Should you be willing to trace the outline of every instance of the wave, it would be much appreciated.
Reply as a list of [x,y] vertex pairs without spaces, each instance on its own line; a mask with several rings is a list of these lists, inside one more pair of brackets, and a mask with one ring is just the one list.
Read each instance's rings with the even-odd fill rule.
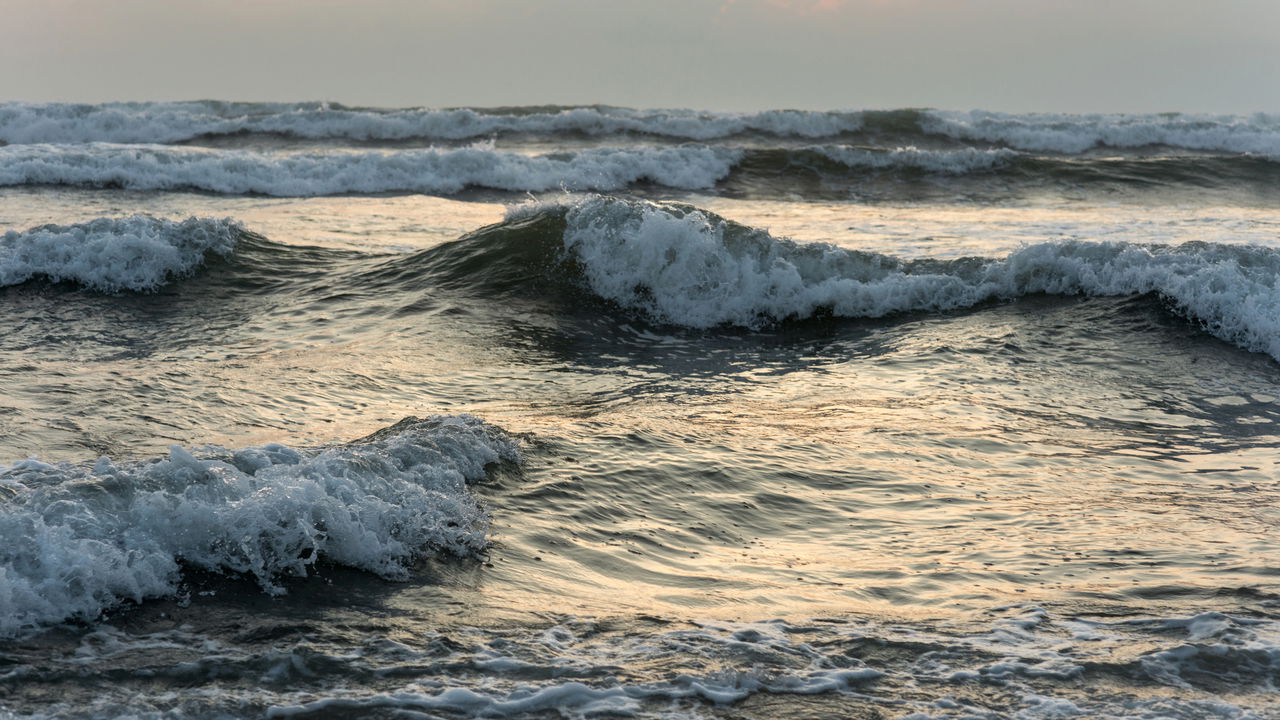
[[1068,158],[1033,155],[1005,148],[934,150],[911,147],[888,148],[842,145],[753,149],[699,145],[592,149],[532,156],[494,149],[489,143],[464,148],[390,151],[277,153],[145,145],[90,144],[86,145],[13,145],[0,148],[0,186],[59,185],[300,197],[356,193],[413,192],[448,195],[474,188],[511,192],[543,192],[552,190],[617,191],[643,182],[674,189],[737,191],[741,186],[760,196],[791,196],[799,183],[817,178],[824,188],[846,194],[854,187],[864,194],[877,185],[918,193],[929,191],[912,183],[922,177],[937,176],[939,189],[946,192],[1008,192],[1011,187],[1096,188],[1109,193],[1114,187],[1222,189],[1236,192],[1252,188],[1271,196],[1280,178],[1280,162],[1257,156],[1179,156]]
[[602,106],[543,106],[500,108],[360,108],[331,103],[258,103],[200,101],[90,104],[0,102],[0,142],[12,144],[105,142],[118,143],[175,143],[206,137],[252,133],[301,138],[361,141],[466,140],[510,134],[610,136],[627,134],[679,140],[707,141],[749,135],[814,139],[850,136],[894,138],[897,144],[918,145],[952,141],[988,143],[1026,151],[1076,153],[1098,148],[1136,148],[1154,146],[1233,153],[1280,154],[1280,115],[1258,113],[1250,115],[1158,114],[1018,114],[981,111],[920,110],[711,112],[682,109],[636,109]]
[[432,554],[472,555],[486,547],[487,517],[466,486],[483,478],[489,463],[518,460],[517,443],[498,429],[470,416],[433,416],[426,419],[409,418],[373,436],[347,445],[304,450],[273,444],[233,451],[212,447],[193,452],[174,446],[166,458],[116,464],[104,457],[92,465],[48,464],[30,458],[0,470],[0,637],[68,619],[90,620],[119,603],[175,594],[183,566],[252,576],[268,593],[281,594],[280,576],[304,576],[319,558],[401,580],[414,560]]
[[190,274],[201,265],[210,254],[229,255],[240,240],[249,234],[245,228],[231,219],[191,218],[180,222],[143,215],[135,215],[127,218],[100,218],[84,223],[69,225],[47,225],[23,231],[9,231],[0,237],[0,287],[22,283],[41,276],[55,282],[71,281],[105,293],[126,290],[152,290],[174,278]]
[[1280,156],[1280,115],[1258,113],[1250,116],[1224,115],[1219,116],[1172,113],[1149,115],[1103,114],[1080,115],[1068,114],[1010,114],[974,110],[969,112],[928,111],[920,114],[917,121],[922,133],[969,141],[984,141],[1022,150],[1067,153],[1077,153],[1096,148],[1130,148],[1162,146],[1192,150],[1246,153]]
[[789,149],[748,150],[729,179],[758,177],[773,182],[785,174],[788,180],[814,174],[829,186],[856,187],[865,195],[867,182],[884,184],[888,189],[900,184],[915,195],[927,191],[912,185],[915,180],[933,177],[941,192],[1008,192],[1011,187],[1042,188],[1077,193],[1091,188],[1100,193],[1110,193],[1119,188],[1215,188],[1238,193],[1249,189],[1267,197],[1275,196],[1275,186],[1280,180],[1280,156],[1234,155],[1193,156],[1177,155],[1086,157],[1064,157],[1034,154],[1003,148],[924,149],[911,146],[891,148],[839,145],[831,145]]
[[[952,311],[1033,294],[1108,296],[1158,294],[1214,336],[1280,360],[1280,251],[1271,248],[1204,243],[1163,246],[1110,242],[1054,241],[1026,246],[1006,257],[908,260],[821,243],[799,244],[689,206],[592,196],[559,203],[518,206],[509,211],[507,223],[401,261],[429,265],[443,282],[457,284],[517,283],[535,273],[559,275],[564,283],[579,285],[610,304],[657,322],[699,329],[728,326],[752,328],[821,316],[875,318],[898,313]],[[545,255],[536,262],[528,256],[535,250]],[[545,279],[536,285],[545,292]]]
[[854,131],[862,125],[861,114],[780,110],[746,113],[711,112],[687,110],[637,110],[604,106],[477,109],[394,109],[352,108],[330,103],[238,103],[205,101],[201,102],[76,104],[0,102],[0,141],[13,144],[107,142],[119,143],[178,142],[209,136],[245,133],[265,133],[311,139],[346,139],[360,141],[426,139],[461,140],[517,133],[547,135],[573,133],[594,136],[633,134],[702,141],[754,132],[779,136],[826,137]]
[[556,190],[616,190],[644,181],[682,189],[709,189],[741,159],[741,150],[703,146],[620,149],[598,149],[534,156],[493,150],[489,145],[447,150],[434,149],[392,152],[339,152],[276,154],[241,151],[218,151],[150,145],[91,144],[80,146],[40,145],[11,145],[0,149],[0,185],[47,184],[153,190],[192,189],[217,193],[298,197],[352,193],[413,192],[451,194],[470,187],[522,192]]
[[989,171],[1006,166],[1023,156],[1018,152],[1006,149],[987,149],[967,148],[956,150],[922,150],[913,146],[894,148],[883,148],[844,146],[820,146],[786,153],[783,159],[787,162],[793,164],[805,159],[806,153],[817,155],[839,165],[850,168],[871,169],[916,170],[945,174],[964,174]]
[[753,329],[815,317],[876,318],[899,313],[953,311],[1034,294],[1113,296],[1156,294],[1216,337],[1280,360],[1280,250],[1267,247],[1194,242],[1174,246],[1070,240],[1030,244],[1003,258],[904,259],[822,243],[800,244],[723,218],[692,206],[592,195],[511,207],[504,222],[477,230],[460,239],[408,255],[385,256],[345,253],[336,265],[328,255],[316,258],[312,249],[278,245],[252,233],[234,221],[193,218],[180,222],[140,216],[13,232],[0,237],[0,285],[40,278],[74,281],[99,291],[149,290],[195,270],[209,254],[228,255],[239,249],[224,270],[249,280],[266,264],[279,270],[301,262],[303,281],[316,278],[315,261],[325,266],[326,280],[393,294],[431,287],[495,299],[516,293],[579,301],[584,295],[656,322],[696,329],[735,326]]

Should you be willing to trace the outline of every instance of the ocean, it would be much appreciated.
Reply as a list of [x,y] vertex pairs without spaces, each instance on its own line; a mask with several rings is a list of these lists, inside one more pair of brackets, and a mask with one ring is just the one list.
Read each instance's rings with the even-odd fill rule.
[[201,101],[196,103],[0,104],[0,718],[634,718],[982,720],[1280,718],[1280,116],[1018,114],[921,110],[733,113],[592,106],[431,109]]

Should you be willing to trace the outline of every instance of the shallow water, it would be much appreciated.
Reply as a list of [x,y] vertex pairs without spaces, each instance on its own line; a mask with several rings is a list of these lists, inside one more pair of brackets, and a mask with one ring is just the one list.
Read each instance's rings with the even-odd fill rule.
[[[0,190],[0,371],[0,713],[20,717],[708,717],[1259,718],[1280,716],[1277,421],[1280,417],[1280,222],[1273,201],[1277,130],[1273,118],[1069,117],[892,114],[704,115],[599,108],[460,114],[212,104],[70,108],[0,105],[1,151],[80,159],[112,177],[30,176]],[[432,191],[471,184],[450,196],[376,192],[323,163],[359,153],[410,174],[432,167]],[[587,151],[749,157],[706,183],[675,181],[688,165],[583,168]],[[175,185],[117,160],[181,151],[206,158]],[[805,146],[835,146],[905,165],[814,165]],[[1014,157],[1010,166],[922,165],[907,143],[955,157]],[[556,175],[557,151],[576,156],[584,183]],[[246,178],[307,192],[245,196]],[[547,178],[609,194],[544,192]],[[749,153],[786,153],[791,160],[761,165]]]

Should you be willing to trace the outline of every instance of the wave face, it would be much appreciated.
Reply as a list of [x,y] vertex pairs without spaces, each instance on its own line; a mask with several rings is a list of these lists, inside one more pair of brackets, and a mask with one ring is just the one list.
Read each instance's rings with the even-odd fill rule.
[[487,517],[466,486],[483,478],[487,464],[518,459],[517,444],[498,429],[470,416],[433,416],[424,420],[410,418],[361,442],[302,451],[276,444],[231,451],[215,447],[193,452],[174,446],[166,459],[117,464],[104,457],[92,465],[48,464],[31,459],[0,469],[0,608],[0,637],[68,619],[89,620],[121,602],[174,594],[179,586],[181,566],[250,575],[268,592],[280,594],[280,576],[304,576],[318,558],[365,570],[390,579],[404,579],[410,562],[431,554],[471,555],[486,547]]
[[645,180],[673,188],[707,189],[726,176],[742,155],[738,150],[700,146],[589,150],[532,157],[482,146],[458,149],[387,152],[274,154],[243,151],[217,151],[149,145],[94,144],[85,146],[15,145],[0,148],[0,185],[48,184],[97,187],[106,186],[140,190],[192,189],[217,193],[299,197],[351,193],[407,192],[455,193],[471,186],[509,191],[612,190]]
[[720,113],[685,110],[639,110],[609,107],[546,107],[495,109],[387,109],[353,108],[327,103],[236,103],[218,102],[77,104],[0,103],[0,141],[13,144],[38,143],[111,142],[115,143],[180,142],[207,136],[247,133],[266,133],[312,139],[387,140],[431,139],[460,140],[518,133],[548,135],[556,134],[611,135],[626,133],[692,140],[707,140],[754,132],[779,136],[826,137],[858,130],[862,124],[861,113],[781,110],[747,113]]
[[143,215],[135,215],[127,218],[102,218],[74,225],[47,225],[24,231],[9,231],[0,237],[0,286],[18,284],[41,276],[56,282],[71,281],[99,291],[153,290],[173,278],[189,274],[199,267],[210,253],[227,256],[247,232],[240,224],[229,219],[191,218],[179,222]]
[[1119,242],[1054,241],[1027,246],[1002,259],[904,260],[882,254],[849,250],[826,244],[800,244],[731,222],[698,208],[592,196],[566,205],[516,208],[509,215],[509,222],[526,222],[539,215],[564,213],[563,249],[585,284],[600,298],[663,323],[703,329],[727,324],[757,329],[766,324],[824,314],[852,318],[874,318],[901,312],[956,310],[1037,293],[1103,296],[1159,294],[1219,338],[1280,359],[1280,252],[1268,248],[1190,242],[1179,246],[1145,246]]

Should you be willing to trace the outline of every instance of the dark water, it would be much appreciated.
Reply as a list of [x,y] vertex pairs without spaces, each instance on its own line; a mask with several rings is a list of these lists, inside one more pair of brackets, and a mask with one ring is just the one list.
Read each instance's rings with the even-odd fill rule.
[[582,107],[430,111],[206,102],[88,106],[0,104],[0,221],[0,436],[0,717],[477,717],[1280,718],[1278,602],[1280,273],[1274,193],[1280,128],[1273,117],[1031,116],[926,111],[726,114]]

